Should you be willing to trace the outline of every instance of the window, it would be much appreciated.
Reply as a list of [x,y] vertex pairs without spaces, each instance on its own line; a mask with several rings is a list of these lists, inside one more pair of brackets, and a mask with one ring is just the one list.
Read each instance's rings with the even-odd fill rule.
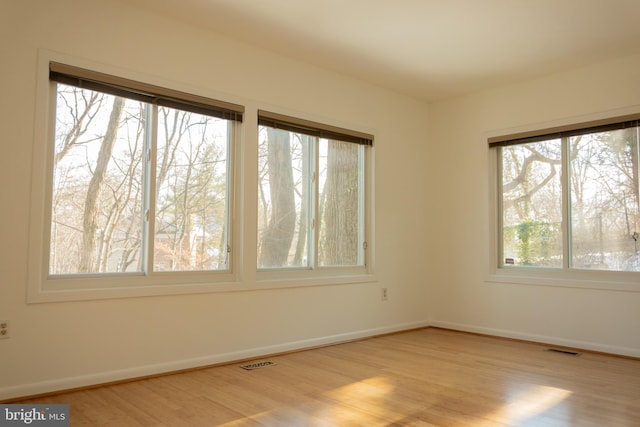
[[639,187],[640,121],[638,115],[524,134],[490,138],[489,143],[497,152],[498,242],[497,268],[506,270],[524,267],[530,269],[590,272],[592,280],[595,272],[640,272],[640,200]]
[[76,277],[102,277],[115,274],[149,276],[156,273],[183,272],[230,272],[231,266],[232,155],[235,123],[242,121],[243,107],[52,62],[50,68],[54,114],[48,191],[49,195],[48,247],[45,252],[48,279],[72,279]]
[[272,269],[312,269],[365,268],[367,263],[368,206],[370,181],[368,177],[367,156],[373,142],[373,136],[259,110],[258,231],[258,268],[263,270]]

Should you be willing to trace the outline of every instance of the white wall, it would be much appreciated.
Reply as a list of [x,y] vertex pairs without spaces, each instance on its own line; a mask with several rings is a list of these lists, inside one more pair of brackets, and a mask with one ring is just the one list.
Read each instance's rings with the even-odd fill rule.
[[434,268],[431,282],[433,324],[442,326],[636,356],[640,356],[640,292],[623,292],[603,290],[485,282],[489,269],[489,161],[486,134],[505,129],[544,128],[554,124],[616,115],[616,111],[640,110],[640,55],[567,72],[516,85],[509,86],[431,105],[431,130],[429,135],[435,158],[433,174],[442,177],[431,194],[441,208],[432,212],[429,234],[437,246],[431,247]]
[[[0,282],[0,319],[11,320],[12,337],[0,342],[0,399],[32,394],[337,341],[428,324],[425,249],[427,193],[420,190],[426,179],[426,106],[409,98],[190,27],[115,1],[56,0],[1,1],[0,6],[0,43],[2,62],[0,85],[0,127],[2,131],[0,165]],[[36,105],[36,62],[40,48],[121,69],[157,82],[167,82],[179,88],[192,88],[201,94],[247,106],[245,152],[247,165],[255,164],[255,129],[250,127],[257,108],[271,108],[279,112],[300,114],[375,134],[376,177],[375,200],[376,283],[369,283],[272,290],[35,304],[25,304],[28,260],[31,166]],[[244,230],[248,255],[255,255],[256,179],[250,166],[244,174]],[[243,276],[245,281],[255,281],[255,264],[247,262]],[[380,287],[389,288],[389,301],[381,302]]]

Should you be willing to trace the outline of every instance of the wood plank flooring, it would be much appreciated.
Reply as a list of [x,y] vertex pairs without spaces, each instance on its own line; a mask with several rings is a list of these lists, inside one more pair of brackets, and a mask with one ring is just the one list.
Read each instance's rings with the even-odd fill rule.
[[546,346],[430,328],[267,358],[276,365],[249,371],[240,368],[238,364],[209,368],[35,399],[18,403],[69,403],[71,426],[445,426],[523,426],[640,427],[640,361],[586,352],[576,356],[546,351]]

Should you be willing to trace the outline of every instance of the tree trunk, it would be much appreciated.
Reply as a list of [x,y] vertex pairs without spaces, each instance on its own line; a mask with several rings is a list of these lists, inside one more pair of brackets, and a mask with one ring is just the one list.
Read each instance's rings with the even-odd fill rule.
[[296,218],[293,180],[290,136],[289,132],[268,128],[268,163],[269,185],[271,204],[271,213],[269,223],[264,232],[260,263],[262,267],[283,267],[287,265],[287,260],[295,229],[295,222]]
[[98,209],[100,192],[103,184],[109,162],[111,158],[116,139],[124,104],[124,99],[119,97],[115,97],[112,110],[106,132],[101,145],[93,174],[88,187],[84,205],[82,250],[80,256],[79,272],[83,273],[95,272],[99,262],[96,258],[96,252],[97,240],[96,242]]
[[327,166],[327,175],[324,192],[325,201],[323,211],[324,233],[321,252],[322,256],[320,264],[329,266],[346,265],[353,265],[357,263],[358,245],[358,211],[359,207],[358,186],[358,168],[354,166],[354,153],[358,148],[356,144],[340,143],[329,143]]

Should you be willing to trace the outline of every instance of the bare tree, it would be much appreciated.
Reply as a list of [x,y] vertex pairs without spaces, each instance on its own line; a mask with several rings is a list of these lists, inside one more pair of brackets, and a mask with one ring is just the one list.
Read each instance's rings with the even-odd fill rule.
[[263,233],[259,264],[263,267],[279,267],[286,266],[294,234],[296,217],[293,176],[292,171],[291,145],[289,132],[271,128],[267,128],[268,138],[268,151],[267,155],[269,187],[269,196],[271,203],[271,211],[268,224]]
[[[556,224],[563,218],[560,187],[568,184],[569,210],[564,214],[569,216],[572,265],[590,268],[628,269],[628,260],[637,256],[639,209],[638,180],[638,128],[616,130],[588,133],[559,139],[506,147],[502,149],[502,179],[503,234],[505,251],[513,252],[517,246],[520,262],[540,265],[551,261],[553,255],[558,261],[562,255],[560,227]],[[561,169],[560,147],[566,147],[567,161],[566,180],[560,180],[558,174]],[[545,251],[552,235],[558,242],[554,255]],[[636,259],[634,268],[640,268]]]
[[557,263],[561,254],[561,191],[558,171],[561,167],[561,145],[559,140],[511,146],[502,148],[502,173],[503,239],[505,254],[512,256],[516,253],[521,264]]
[[81,144],[85,144],[88,142],[80,140],[86,133],[100,108],[105,96],[99,92],[83,90],[68,86],[60,85],[58,92],[58,98],[60,101],[58,108],[65,108],[72,119],[69,128],[64,130],[65,133],[63,137],[59,139],[60,143],[56,148],[56,152],[54,156],[54,168],[69,152],[72,148]]
[[334,141],[329,141],[326,168],[326,180],[321,198],[320,213],[322,234],[320,238],[320,265],[336,266],[341,265],[354,265],[358,262],[359,224],[359,191],[358,144]]
[[226,264],[226,214],[227,204],[226,149],[217,144],[213,124],[217,119],[189,112],[161,107],[159,125],[163,136],[159,144],[156,180],[156,268],[172,270],[215,269]]
[[163,269],[179,270],[208,269],[226,265],[227,207],[227,160],[228,128],[226,120],[175,109],[154,106],[66,85],[59,85],[54,173],[50,262],[50,273],[61,274],[142,270],[142,213],[144,192],[145,166],[147,159],[143,154],[148,142],[152,141],[148,124],[153,114],[158,114],[158,129],[153,134],[162,142],[157,149],[156,190],[156,217],[154,266]]
[[93,174],[89,183],[85,200],[83,219],[83,232],[82,247],[78,270],[80,272],[94,272],[98,264],[96,257],[96,238],[99,194],[102,188],[108,165],[111,158],[124,105],[124,99],[119,97],[114,97],[112,110],[105,134],[100,149]]

